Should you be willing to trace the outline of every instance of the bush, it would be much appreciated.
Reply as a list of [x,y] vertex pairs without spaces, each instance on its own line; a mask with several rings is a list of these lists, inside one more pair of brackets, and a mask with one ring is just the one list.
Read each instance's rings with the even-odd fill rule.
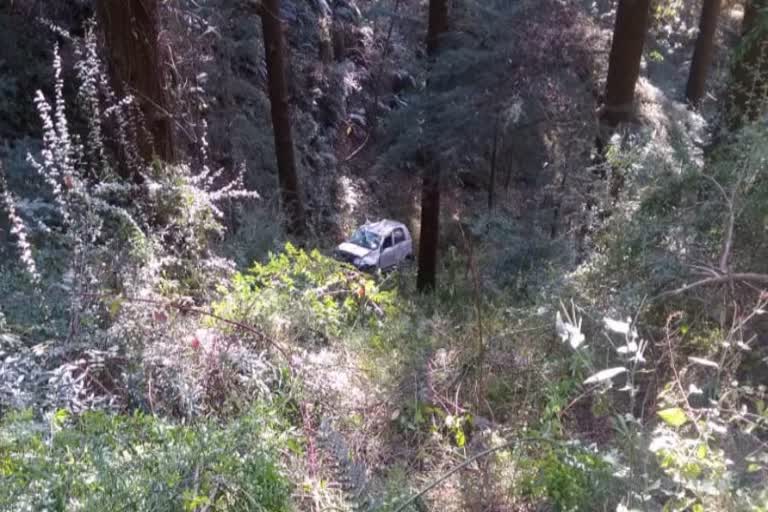
[[211,422],[188,425],[174,425],[153,417],[140,414],[129,416],[112,415],[104,412],[88,412],[73,418],[64,410],[57,411],[46,424],[35,421],[31,412],[8,413],[0,425],[0,508],[9,511],[34,510],[154,510],[158,511],[197,510],[203,506],[211,510],[239,510],[279,512],[288,510],[290,486],[277,465],[276,449],[290,445],[297,448],[296,438],[283,424],[274,409],[256,406],[251,412],[224,426]]
[[58,48],[54,48],[53,73],[55,78],[53,98],[48,98],[39,90],[34,97],[43,128],[41,151],[27,156],[28,166],[37,172],[42,184],[33,191],[25,190],[34,200],[18,197],[5,183],[0,172],[0,198],[9,218],[23,269],[29,273],[41,302],[48,302],[48,312],[60,309],[64,302],[69,339],[86,338],[105,325],[101,295],[123,293],[143,296],[149,289],[160,290],[163,294],[204,296],[214,288],[213,282],[231,270],[230,262],[212,255],[212,243],[224,233],[223,214],[218,205],[223,200],[256,196],[243,189],[242,174],[228,183],[222,178],[222,170],[212,172],[204,162],[195,167],[183,163],[171,165],[156,161],[148,163],[139,158],[135,134],[140,132],[141,120],[132,98],[117,98],[105,78],[104,66],[99,57],[95,32],[89,28],[83,40],[72,40],[75,47],[79,106],[87,116],[87,126],[77,130],[70,120],[70,113],[64,92],[63,67]]
[[260,325],[269,325],[275,334],[286,336],[291,339],[322,339],[339,336],[344,328],[350,329],[355,326],[376,327],[382,318],[394,309],[394,292],[384,291],[372,276],[358,272],[351,267],[324,256],[316,250],[307,252],[288,243],[283,253],[271,255],[266,263],[255,263],[246,273],[237,273],[229,287],[221,290],[225,297],[213,306],[216,314],[228,318]]
[[[582,320],[574,312],[564,321],[558,316],[558,328],[564,341],[573,341],[574,357],[595,373],[583,381],[586,395],[600,396],[612,412],[615,437],[612,443],[614,450],[605,454],[613,472],[627,488],[625,506],[652,505],[671,511],[696,510],[760,510],[765,498],[765,481],[768,456],[764,442],[768,418],[765,406],[766,388],[764,384],[740,383],[735,376],[742,358],[752,350],[753,339],[745,339],[743,328],[753,317],[764,314],[768,298],[763,294],[752,309],[740,314],[729,331],[717,333],[719,342],[714,345],[695,345],[685,348],[685,338],[691,331],[680,312],[670,316],[659,341],[652,346],[641,337],[638,327],[630,318],[626,322],[604,317],[604,338],[611,345],[602,347],[600,358],[612,367],[601,369],[593,364],[598,359],[593,340],[589,351],[581,331]],[[582,486],[559,488],[576,477],[563,478],[559,466],[545,459],[543,468],[558,492],[558,496],[574,499],[580,495],[575,490]],[[644,377],[649,358],[655,356],[655,377],[664,380],[649,388]],[[656,394],[654,415],[644,410],[650,392]]]
[[596,453],[591,453],[578,446],[571,448],[565,446],[546,450],[544,455],[523,463],[523,467],[530,473],[523,479],[522,492],[538,498],[547,498],[557,511],[583,511],[594,510],[597,503],[605,504],[609,502],[610,488],[607,484],[611,481],[610,466]]

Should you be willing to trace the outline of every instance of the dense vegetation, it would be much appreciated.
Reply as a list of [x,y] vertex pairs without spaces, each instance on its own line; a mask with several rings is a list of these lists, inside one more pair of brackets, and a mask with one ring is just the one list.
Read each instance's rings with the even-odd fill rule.
[[[261,0],[15,0],[0,7],[0,510],[371,511],[768,511],[768,123],[768,3],[763,0]],[[379,218],[402,220],[415,237],[417,260],[389,272],[365,272],[334,258],[334,248],[364,221]]]

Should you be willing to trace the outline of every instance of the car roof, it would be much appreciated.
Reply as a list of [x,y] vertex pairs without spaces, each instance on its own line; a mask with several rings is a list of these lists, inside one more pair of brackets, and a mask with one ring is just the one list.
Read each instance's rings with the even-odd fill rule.
[[378,235],[383,236],[387,234],[396,228],[405,228],[404,224],[399,222],[387,219],[383,219],[373,223],[369,222],[363,225],[365,229]]

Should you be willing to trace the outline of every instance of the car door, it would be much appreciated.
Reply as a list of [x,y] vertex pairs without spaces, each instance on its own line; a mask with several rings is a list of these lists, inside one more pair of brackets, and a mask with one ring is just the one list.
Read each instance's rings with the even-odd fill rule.
[[392,233],[388,233],[384,238],[382,242],[381,255],[380,254],[379,267],[382,269],[386,269],[391,267],[397,263],[397,259],[395,247],[394,248]]
[[396,255],[396,264],[403,262],[408,254],[408,250],[406,236],[405,231],[401,228],[396,228],[393,232],[393,242],[394,248]]
[[413,240],[411,235],[407,228],[405,228],[406,240],[405,245],[406,249],[406,258],[412,259],[414,256]]

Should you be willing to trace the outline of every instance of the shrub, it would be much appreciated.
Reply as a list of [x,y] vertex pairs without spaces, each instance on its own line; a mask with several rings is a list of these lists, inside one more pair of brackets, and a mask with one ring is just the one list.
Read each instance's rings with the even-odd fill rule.
[[609,502],[611,474],[610,467],[596,451],[592,453],[579,446],[571,447],[564,446],[544,450],[545,454],[522,464],[527,473],[522,482],[522,492],[538,498],[547,498],[557,511],[583,511],[594,510],[597,503],[605,504]]
[[112,415],[104,412],[88,412],[73,418],[64,410],[58,410],[45,424],[35,421],[31,412],[8,413],[0,424],[0,508],[9,511],[36,510],[197,510],[204,506],[209,510],[244,510],[278,512],[288,510],[290,487],[277,464],[276,450],[287,445],[297,446],[295,437],[284,425],[274,409],[256,405],[249,413],[223,426],[210,421],[191,425],[174,425],[153,417],[140,414],[129,416]]
[[358,272],[351,267],[324,256],[316,250],[307,252],[288,243],[283,253],[271,255],[266,263],[256,263],[246,272],[236,274],[229,288],[221,290],[225,297],[214,305],[215,314],[232,319],[270,326],[274,333],[304,340],[339,336],[344,328],[350,329],[358,325],[375,328],[387,313],[392,313],[394,308],[394,292],[383,290],[372,276]]
[[[577,339],[581,342],[573,347],[576,358],[587,363],[594,373],[582,382],[586,389],[584,393],[602,397],[612,411],[615,437],[612,441],[613,450],[605,453],[614,474],[620,477],[628,490],[623,506],[630,507],[649,503],[670,511],[697,510],[759,510],[765,495],[764,487],[768,457],[763,440],[768,426],[768,415],[765,409],[766,386],[738,383],[736,373],[743,355],[751,351],[750,340],[744,338],[744,327],[756,316],[763,314],[768,300],[762,294],[755,306],[736,317],[732,329],[722,334],[716,346],[704,345],[705,352],[685,353],[684,337],[691,330],[681,319],[681,313],[670,316],[660,339],[653,345],[662,349],[661,357],[653,353],[649,343],[640,336],[637,325],[629,318],[626,322],[604,318],[604,337],[609,343],[600,357],[611,367],[604,369],[594,368],[592,352],[585,351],[580,319],[574,313],[564,321],[557,318],[564,340]],[[657,393],[642,377],[652,354],[657,356],[655,375],[664,382],[659,384],[654,414],[642,413],[649,398],[646,394]],[[692,345],[687,350],[701,350],[702,346]],[[562,481],[554,470],[555,485]],[[566,488],[561,494],[570,498],[571,492]]]
[[[3,190],[4,205],[10,216],[23,265],[37,283],[42,281],[40,291],[53,289],[66,291],[68,338],[91,334],[95,327],[104,325],[103,305],[98,296],[107,293],[130,293],[138,295],[158,286],[164,294],[203,296],[213,289],[213,282],[231,269],[229,262],[213,256],[210,244],[224,233],[223,213],[216,204],[224,200],[255,196],[243,190],[242,175],[228,183],[222,183],[222,171],[212,172],[204,163],[196,170],[186,164],[169,165],[159,162],[145,163],[139,158],[134,134],[139,133],[142,121],[132,98],[117,98],[109,86],[98,53],[95,33],[90,28],[83,41],[76,41],[79,105],[88,121],[83,133],[76,133],[69,121],[58,47],[54,51],[53,68],[55,80],[53,98],[49,99],[40,91],[36,92],[35,103],[43,125],[42,148],[39,154],[28,154],[28,163],[41,177],[45,188],[35,191],[35,201],[25,201],[14,196],[11,191]],[[60,297],[54,296],[51,306],[61,304]]]

